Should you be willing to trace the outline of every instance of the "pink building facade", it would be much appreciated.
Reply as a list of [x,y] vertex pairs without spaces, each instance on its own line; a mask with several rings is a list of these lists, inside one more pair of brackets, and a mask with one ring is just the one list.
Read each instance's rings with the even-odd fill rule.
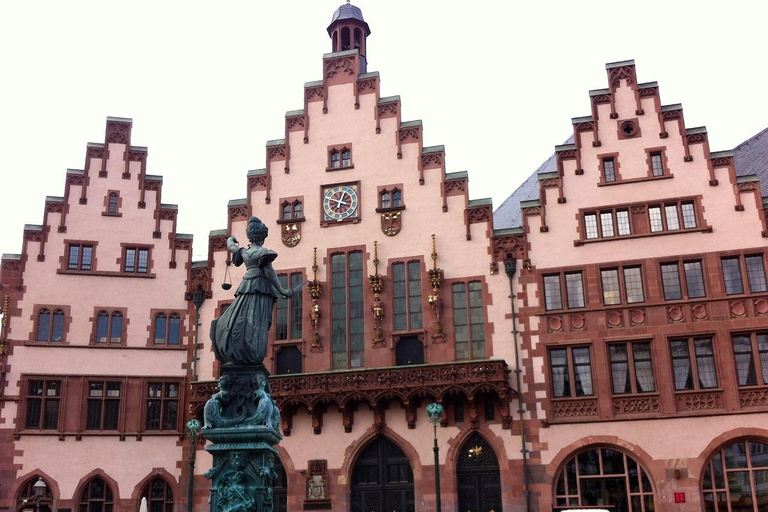
[[[768,505],[768,298],[765,245],[768,136],[762,133],[729,152],[710,152],[705,128],[686,128],[680,105],[662,105],[656,83],[638,83],[633,61],[607,65],[609,88],[590,92],[591,116],[573,119],[574,136],[494,212],[489,199],[470,199],[467,172],[448,172],[445,147],[425,144],[426,124],[401,118],[401,97],[381,94],[378,72],[368,72],[368,26],[357,6],[341,5],[328,28],[332,52],[322,56],[322,79],[304,84],[303,110],[286,112],[283,138],[266,142],[264,167],[246,173],[240,197],[227,204],[228,223],[209,233],[207,260],[192,262],[191,236],[175,233],[176,206],[161,203],[162,178],[147,174],[147,148],[131,146],[131,120],[108,117],[104,144],[88,144],[84,170],[67,170],[64,197],[46,197],[43,225],[27,225],[21,255],[3,255],[0,280],[3,317],[0,352],[0,510],[34,509],[33,484],[41,478],[48,488],[40,507],[83,512],[136,512],[144,495],[152,511],[207,510],[209,457],[201,440],[191,452],[185,422],[199,418],[219,375],[207,329],[229,304],[244,270],[231,264],[225,241],[231,234],[244,242],[247,219],[256,214],[272,231],[265,244],[280,254],[274,266],[287,288],[308,282],[293,298],[277,302],[266,363],[283,416],[275,510],[434,511],[437,503],[433,439],[437,435],[442,510],[548,511],[565,506],[607,506],[616,512],[765,510]],[[437,401],[447,412],[435,431],[425,408]]]

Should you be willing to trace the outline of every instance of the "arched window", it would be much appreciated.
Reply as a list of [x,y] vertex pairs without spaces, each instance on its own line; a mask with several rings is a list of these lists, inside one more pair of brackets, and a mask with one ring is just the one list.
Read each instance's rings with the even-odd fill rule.
[[343,27],[341,33],[341,46],[340,50],[345,51],[350,49],[350,29],[347,27]]
[[568,460],[556,479],[555,494],[555,511],[573,506],[594,506],[598,508],[602,505],[612,506],[611,510],[615,512],[651,512],[655,509],[653,491],[647,472],[631,457],[613,448],[593,448],[580,453]]
[[292,217],[292,206],[288,203],[287,202],[283,204],[282,211],[282,219],[285,220],[290,220]]
[[45,484],[45,489],[41,498],[39,512],[50,512],[53,502],[53,498],[50,484],[44,479],[38,475],[35,475],[19,488],[17,495],[17,511],[28,510],[33,507],[36,499],[34,488],[35,483],[42,479]]
[[295,201],[293,204],[293,218],[295,219],[299,219],[303,217],[303,206],[301,201]]
[[152,479],[144,488],[141,495],[142,498],[146,498],[148,503],[148,512],[173,512],[174,500],[173,492],[170,486],[164,478],[158,476]]
[[342,167],[347,167],[351,166],[351,151],[345,148],[341,150],[341,158],[342,162],[341,163]]
[[278,375],[293,374],[302,372],[302,354],[298,347],[294,346],[284,346],[278,353],[276,359],[276,366],[275,373]]
[[360,29],[356,28],[354,31],[354,48],[356,49],[360,49],[361,47],[362,34]]
[[339,168],[340,166],[340,153],[336,150],[334,150],[330,152],[330,167],[333,168]]
[[[360,511],[381,510],[414,511],[414,499],[413,473],[409,460],[405,454],[395,443],[384,437],[377,437],[363,449],[354,465],[352,476],[352,484],[351,509]],[[501,510],[500,506],[495,510]]]
[[113,512],[114,499],[112,491],[109,485],[100,477],[96,477],[88,482],[88,483],[83,489],[79,501],[79,507],[78,512]]
[[392,206],[391,201],[391,193],[387,190],[386,189],[381,192],[380,203],[380,208],[389,208]]
[[759,512],[768,510],[768,444],[761,442],[748,440],[734,443],[717,452],[706,465],[702,478],[702,492],[704,500],[704,511],[709,512]]
[[37,341],[49,341],[49,335],[51,319],[51,312],[47,309],[42,309],[38,314],[38,324]]
[[168,337],[168,345],[179,345],[180,341],[180,318],[178,314],[172,313],[169,318]]
[[397,207],[402,205],[402,192],[398,189],[393,189],[392,194],[392,205],[393,207]]
[[163,313],[158,313],[155,318],[155,327],[154,344],[165,344],[166,340],[167,316]]
[[105,311],[99,311],[97,318],[97,335],[96,339],[98,343],[105,343],[108,341],[109,331],[109,314]]
[[108,214],[114,214],[118,213],[118,195],[114,192],[110,192],[108,200]]
[[111,319],[110,332],[110,343],[122,343],[123,319],[123,314],[117,311],[112,313]]
[[500,476],[498,458],[489,443],[479,433],[473,433],[463,444],[458,456],[457,464],[458,502],[458,510],[462,511],[467,510],[477,511],[502,510]]
[[65,316],[62,310],[58,309],[54,311],[51,337],[51,341],[62,341],[63,339],[64,332]]

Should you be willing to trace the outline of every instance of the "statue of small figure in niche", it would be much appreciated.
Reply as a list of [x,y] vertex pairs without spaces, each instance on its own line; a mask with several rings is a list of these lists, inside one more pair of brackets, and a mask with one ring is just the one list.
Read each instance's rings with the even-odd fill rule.
[[247,422],[256,425],[266,425],[279,432],[281,419],[279,409],[276,403],[267,391],[267,379],[262,375],[257,375],[254,379],[253,402],[256,403],[256,409],[254,413]]
[[237,267],[245,263],[247,270],[235,294],[235,299],[229,308],[217,319],[212,322],[211,337],[216,358],[223,363],[230,363],[240,365],[261,365],[267,350],[268,333],[271,325],[274,305],[279,296],[291,297],[294,291],[282,287],[271,263],[276,259],[277,253],[262,246],[268,234],[268,228],[256,217],[250,217],[246,231],[250,244],[247,248],[241,248],[236,237],[229,237],[227,244],[229,251],[233,253],[233,262]]

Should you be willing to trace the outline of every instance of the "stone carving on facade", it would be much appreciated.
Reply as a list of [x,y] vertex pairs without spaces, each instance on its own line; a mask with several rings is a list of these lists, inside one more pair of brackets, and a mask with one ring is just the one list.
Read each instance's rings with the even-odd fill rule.
[[383,287],[383,281],[382,277],[379,273],[378,268],[380,262],[378,258],[378,243],[374,240],[374,256],[373,260],[374,270],[374,274],[369,276],[369,282],[370,288],[374,296],[374,300],[371,306],[371,310],[373,318],[373,337],[372,344],[373,348],[383,348],[385,345],[384,341],[382,323],[384,316],[384,304],[380,297]]
[[291,248],[297,246],[301,240],[301,224],[303,223],[297,222],[292,223],[283,224],[281,230],[281,240],[284,245]]
[[399,137],[400,142],[411,142],[418,141],[420,137],[419,134],[419,129],[415,128],[405,128],[400,130]]
[[264,175],[258,175],[256,176],[250,176],[248,179],[248,186],[249,190],[267,190],[267,177]]
[[684,410],[706,410],[719,408],[720,395],[716,392],[710,392],[706,393],[700,393],[677,396],[677,401],[681,403]]
[[355,64],[355,59],[352,57],[337,57],[339,58],[329,59],[324,62],[325,78],[331,78],[338,74],[344,74],[349,76],[353,76],[357,74],[357,68]]
[[378,113],[379,117],[386,117],[393,116],[397,115],[397,102],[393,102],[389,103],[378,105]]
[[431,258],[433,262],[433,268],[428,271],[428,279],[432,289],[432,293],[428,295],[428,301],[433,311],[434,317],[432,337],[433,343],[441,343],[445,342],[445,336],[442,326],[442,301],[440,297],[440,290],[443,279],[443,270],[437,267],[436,262],[438,255],[436,251],[436,238],[434,234],[432,236],[432,249]]
[[308,484],[308,493],[307,498],[310,500],[322,500],[326,499],[325,492],[325,481],[321,475],[314,475],[310,477]]
[[739,301],[734,301],[729,304],[729,309],[732,317],[736,318],[743,317],[747,315],[747,311],[746,306],[744,301],[738,300]]
[[578,417],[597,416],[597,400],[567,400],[569,401],[555,402],[552,405],[554,418],[567,417]]
[[314,86],[305,89],[305,97],[307,101],[311,101],[316,100],[323,99],[324,95],[323,86]]
[[313,275],[313,279],[308,282],[308,289],[312,303],[310,314],[311,333],[310,336],[311,345],[310,350],[311,353],[323,353],[323,348],[319,334],[319,322],[321,315],[319,301],[322,296],[322,287],[321,283],[317,278],[317,272],[319,268],[317,262],[317,247],[315,247],[313,254],[313,263],[312,267]]
[[613,403],[615,414],[623,414],[644,413],[659,412],[660,408],[659,403],[659,398],[654,396],[655,397],[631,398],[623,398],[615,399]]
[[284,143],[283,145],[271,146],[267,148],[267,161],[284,159],[286,155]]
[[294,117],[290,117],[286,118],[286,130],[290,131],[296,128],[305,128],[305,121],[303,116],[296,116]]
[[392,211],[390,212],[385,212],[381,213],[381,231],[387,236],[396,236],[401,231],[402,225],[402,211]]

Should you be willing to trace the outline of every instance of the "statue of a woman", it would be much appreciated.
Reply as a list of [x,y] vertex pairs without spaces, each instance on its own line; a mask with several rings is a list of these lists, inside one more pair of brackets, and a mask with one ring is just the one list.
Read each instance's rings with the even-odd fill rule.
[[233,254],[233,262],[237,267],[245,263],[247,270],[235,294],[235,300],[221,317],[212,322],[211,335],[216,358],[223,363],[231,363],[241,365],[254,365],[261,364],[266,354],[268,334],[272,319],[274,305],[279,295],[290,297],[293,291],[281,287],[277,276],[272,266],[272,261],[277,257],[277,253],[264,247],[263,243],[268,234],[268,228],[255,216],[249,220],[246,233],[251,244],[246,248],[239,247],[237,239],[233,236],[228,239],[228,248]]

